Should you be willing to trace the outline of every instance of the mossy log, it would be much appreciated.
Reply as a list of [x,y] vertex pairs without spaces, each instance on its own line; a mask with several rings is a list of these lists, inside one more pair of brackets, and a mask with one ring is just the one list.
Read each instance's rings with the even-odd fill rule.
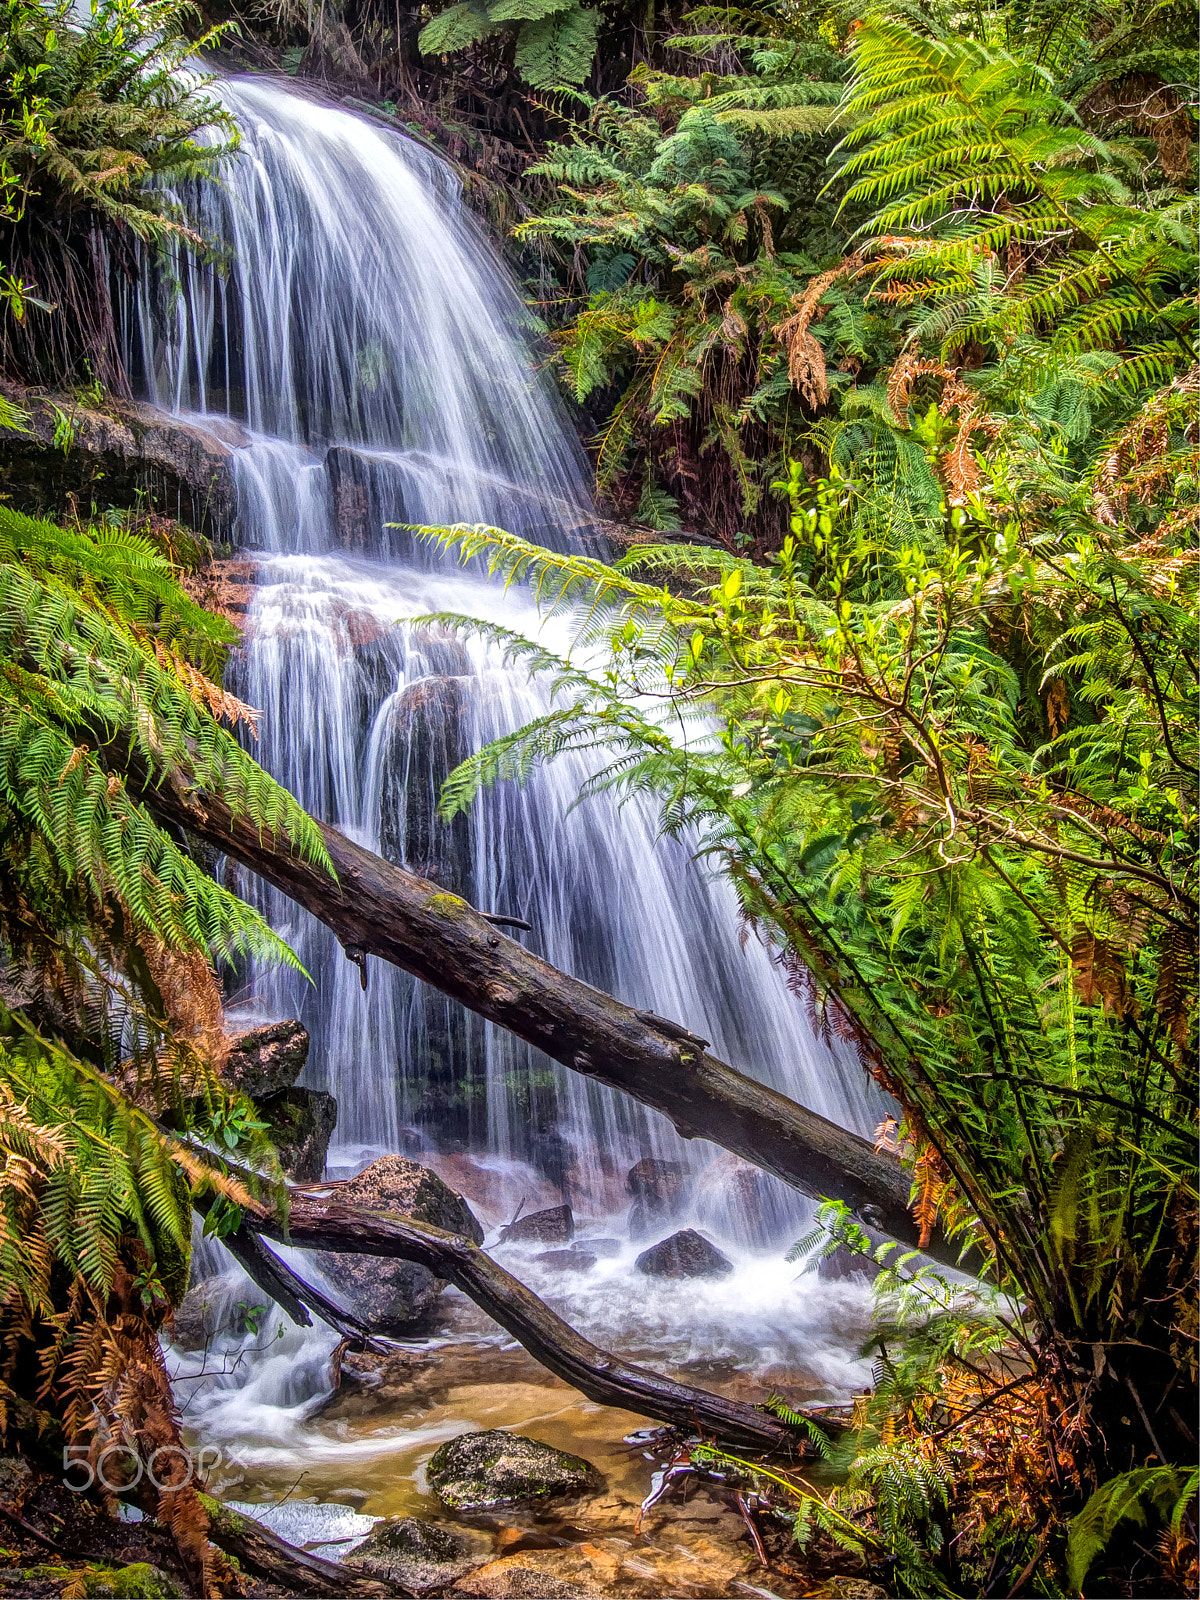
[[[506,936],[465,900],[371,853],[328,825],[320,825],[338,881],[244,816],[235,817],[223,799],[167,781],[141,789],[141,797],[160,823],[183,827],[250,868],[330,927],[365,976],[370,955],[385,959],[435,987],[574,1070],[630,1095],[668,1117],[683,1137],[708,1139],[815,1198],[836,1198],[891,1238],[915,1249],[920,1232],[909,1209],[910,1182],[897,1158],[747,1076],[708,1052],[686,1028],[631,1007],[554,967]],[[954,1265],[958,1254],[935,1237],[927,1253]]]

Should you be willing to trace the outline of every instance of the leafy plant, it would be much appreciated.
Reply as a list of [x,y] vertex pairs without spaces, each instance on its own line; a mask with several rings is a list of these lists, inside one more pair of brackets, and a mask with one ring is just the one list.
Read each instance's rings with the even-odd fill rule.
[[591,70],[599,21],[598,12],[573,0],[459,0],[425,24],[418,38],[418,48],[426,55],[450,54],[492,37],[514,36],[514,65],[522,80],[533,89],[552,89],[583,84]]
[[188,0],[96,0],[84,9],[62,0],[43,6],[24,0],[6,0],[0,11],[0,258],[5,264],[7,290],[0,296],[0,360],[10,375],[64,384],[89,373],[117,390],[127,385],[113,341],[104,243],[123,257],[132,239],[154,247],[174,240],[201,251],[205,243],[169,199],[171,187],[212,173],[236,146],[236,129],[194,62],[195,53],[218,42],[223,26],[189,39],[185,26],[195,13]]

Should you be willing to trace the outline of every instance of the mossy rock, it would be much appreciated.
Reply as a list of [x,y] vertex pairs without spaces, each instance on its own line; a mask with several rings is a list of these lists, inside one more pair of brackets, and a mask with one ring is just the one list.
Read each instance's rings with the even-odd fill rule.
[[349,1562],[374,1576],[379,1576],[419,1594],[434,1588],[441,1589],[455,1582],[488,1557],[474,1556],[459,1536],[432,1523],[410,1517],[384,1520],[376,1524],[367,1537],[348,1558]]
[[603,1480],[597,1470],[584,1459],[523,1436],[499,1429],[463,1434],[441,1446],[430,1461],[427,1474],[430,1485],[448,1508],[458,1511],[481,1512],[508,1506],[536,1504],[599,1489]]

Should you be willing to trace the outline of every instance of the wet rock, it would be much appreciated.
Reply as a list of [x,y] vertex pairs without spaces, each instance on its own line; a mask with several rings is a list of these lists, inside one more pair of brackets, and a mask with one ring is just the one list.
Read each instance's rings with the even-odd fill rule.
[[242,1335],[249,1330],[245,1318],[258,1292],[239,1271],[208,1278],[189,1290],[175,1310],[171,1336],[174,1344],[184,1351],[202,1350],[222,1334]]
[[844,1244],[839,1244],[831,1254],[821,1258],[817,1265],[816,1276],[820,1281],[842,1281],[857,1278],[865,1282],[873,1281],[882,1269],[879,1264],[850,1249]]
[[[316,1257],[319,1267],[353,1311],[383,1334],[401,1335],[415,1330],[428,1321],[446,1285],[420,1264],[408,1262],[384,1262],[378,1258],[337,1252],[319,1252]],[[482,1243],[483,1231],[464,1200],[428,1169],[403,1156],[390,1155],[375,1162],[346,1184],[341,1194],[345,1202],[420,1220]]]
[[376,1524],[364,1542],[355,1549],[349,1559],[351,1564],[400,1585],[417,1594],[454,1583],[481,1562],[455,1534],[432,1523],[409,1517],[382,1521]]
[[337,1119],[337,1103],[334,1097],[325,1091],[297,1088],[290,1088],[255,1102],[263,1120],[269,1124],[265,1134],[275,1146],[283,1173],[294,1182],[316,1182],[323,1177],[329,1144]]
[[597,1257],[585,1250],[573,1247],[568,1249],[555,1250],[541,1253],[535,1257],[535,1262],[552,1271],[560,1273],[585,1272],[592,1270],[596,1265]]
[[441,1446],[430,1461],[427,1474],[430,1485],[450,1510],[478,1512],[516,1505],[534,1505],[600,1488],[603,1479],[594,1467],[585,1460],[523,1436],[501,1429],[463,1434]]
[[367,1393],[377,1400],[399,1399],[407,1394],[421,1365],[420,1360],[408,1352],[396,1351],[385,1354],[372,1351],[344,1351],[338,1363],[336,1380],[339,1392],[343,1394]]
[[544,1128],[537,1131],[531,1142],[529,1155],[532,1164],[539,1175],[561,1191],[565,1191],[569,1173],[576,1160],[576,1153],[572,1144],[555,1128]]
[[[3,393],[28,413],[28,431],[21,437],[0,430],[6,492],[12,504],[31,513],[59,519],[68,514],[72,500],[83,505],[170,505],[172,513],[195,530],[223,538],[231,530],[238,506],[231,464],[234,447],[248,438],[236,424],[217,422],[203,427],[147,404],[106,397],[103,408],[83,407],[74,395],[61,395],[4,384]],[[69,418],[74,440],[66,452],[54,440],[63,415]]]
[[231,1087],[256,1099],[279,1093],[295,1085],[307,1061],[310,1042],[308,1032],[297,1019],[272,1023],[233,1034],[229,1053],[221,1077]]
[[479,1597],[483,1600],[580,1600],[581,1596],[599,1594],[599,1589],[582,1588],[576,1583],[569,1583],[539,1569],[522,1564],[520,1558],[508,1558],[482,1567],[454,1585],[452,1593],[464,1596]]
[[585,1250],[600,1259],[612,1259],[620,1256],[624,1247],[620,1239],[609,1237],[590,1237],[580,1238],[575,1239],[575,1248]]
[[693,1229],[685,1229],[653,1246],[638,1256],[635,1263],[637,1270],[647,1275],[672,1279],[721,1276],[734,1271],[734,1265],[717,1247]]
[[662,1222],[678,1214],[683,1201],[685,1185],[685,1170],[680,1162],[647,1157],[635,1164],[626,1175],[626,1189],[632,1198],[629,1225],[631,1239],[642,1239],[659,1230]]
[[574,1236],[574,1217],[569,1203],[522,1216],[501,1230],[500,1241],[504,1243],[570,1244]]
[[466,814],[448,823],[438,817],[438,802],[443,781],[465,757],[469,749],[465,719],[467,692],[465,680],[452,676],[431,676],[407,685],[396,698],[383,731],[382,782],[380,797],[380,852],[387,859],[473,901],[474,863],[470,818]]

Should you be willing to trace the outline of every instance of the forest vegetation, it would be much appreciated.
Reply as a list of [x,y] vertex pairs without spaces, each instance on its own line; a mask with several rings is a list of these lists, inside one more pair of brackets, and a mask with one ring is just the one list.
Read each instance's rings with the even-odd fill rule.
[[[771,1461],[705,1448],[791,1519],[798,1546],[835,1546],[895,1594],[1183,1595],[1197,1592],[1197,598],[1198,436],[1195,8],[1175,0],[1016,0],[957,9],[935,0],[680,9],[556,0],[462,0],[448,7],[183,6],[176,0],[96,0],[90,9],[5,0],[0,98],[0,377],[101,400],[130,391],[111,313],[111,286],[167,244],[210,256],[182,200],[236,148],[237,131],[189,58],[257,65],[337,87],[453,155],[478,205],[502,225],[623,553],[558,555],[486,526],[424,529],[427,540],[531,591],[576,628],[570,656],[456,613],[437,622],[483,635],[553,685],[553,710],[466,761],[442,792],[446,818],[567,751],[607,752],[589,788],[655,797],[663,823],[736,885],[748,934],[771,947],[820,1029],[850,1041],[900,1110],[876,1135],[905,1164],[920,1241],[947,1236],[970,1277],[885,1241],[835,1201],[794,1256],[856,1251],[876,1264],[875,1386],[837,1439],[782,1406],[776,1419],[831,1459],[828,1490]],[[170,797],[215,796],[234,822],[333,881],[325,834],[252,759],[254,713],[221,685],[235,630],[192,598],[205,542],[145,507],[52,523],[0,506],[0,1440],[45,1460],[119,1439],[171,1446],[180,1434],[157,1334],[187,1287],[193,1208],[216,1235],[286,1225],[287,1191],[252,1104],[223,1082],[222,981],[240,959],[297,960],[252,908],[215,881],[197,842],[165,818]],[[238,1592],[194,1485],[168,1482],[144,1507],[170,1531],[193,1593]],[[5,387],[0,425],[21,429],[21,389]]]

